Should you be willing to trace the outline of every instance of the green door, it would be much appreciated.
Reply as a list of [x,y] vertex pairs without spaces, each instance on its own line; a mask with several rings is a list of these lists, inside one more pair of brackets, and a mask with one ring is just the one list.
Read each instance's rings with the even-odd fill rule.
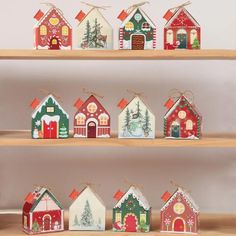
[[171,137],[178,138],[180,137],[180,125],[175,124],[171,126]]
[[177,41],[179,41],[179,45],[178,48],[181,49],[186,49],[187,47],[187,35],[186,31],[182,30],[179,30],[181,31],[177,33]]

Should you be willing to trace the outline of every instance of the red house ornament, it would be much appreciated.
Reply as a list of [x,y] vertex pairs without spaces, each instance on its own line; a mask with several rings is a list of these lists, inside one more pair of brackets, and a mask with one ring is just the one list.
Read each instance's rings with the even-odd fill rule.
[[43,187],[37,187],[33,192],[29,193],[25,199],[25,202],[23,207],[22,218],[22,227],[24,232],[28,234],[50,233],[64,230],[64,211],[61,205],[52,193],[47,189]]
[[[167,113],[164,117],[164,135],[166,138],[177,139],[200,139],[201,136],[202,118],[196,107],[190,102],[184,94],[182,94],[174,103],[170,102],[168,102],[165,104],[168,109]],[[171,105],[173,106],[168,106]]]
[[196,234],[197,234],[199,226],[199,209],[189,194],[181,188],[179,187],[175,192],[175,193],[165,200],[165,204],[161,210],[160,216],[161,222],[161,232],[170,233]]
[[52,4],[48,4],[51,6],[49,10],[44,14],[41,10],[38,11],[34,17],[37,21],[37,22],[34,28],[34,47],[37,49],[46,49],[53,50],[68,49],[72,50],[72,28],[68,22],[65,18],[62,12],[62,11]]
[[80,98],[75,104],[78,109],[75,115],[74,120],[74,137],[77,138],[109,138],[110,136],[110,115],[94,95],[91,95],[82,105],[81,102]]
[[190,13],[186,10],[185,6],[189,5],[190,3],[188,2],[178,7],[171,9],[169,9],[163,17],[163,18],[167,20],[167,22],[164,29],[164,49],[166,50],[185,49],[200,49],[201,41],[201,29],[199,24]]

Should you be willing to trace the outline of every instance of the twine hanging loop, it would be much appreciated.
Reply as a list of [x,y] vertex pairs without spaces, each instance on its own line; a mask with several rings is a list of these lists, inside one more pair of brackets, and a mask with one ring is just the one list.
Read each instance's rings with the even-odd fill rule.
[[83,88],[83,93],[90,95],[92,95],[98,97],[102,99],[105,97],[101,95],[92,91],[88,90],[85,88]]
[[55,8],[58,12],[59,11],[62,16],[63,14],[63,12],[60,8],[56,7],[56,5],[50,2],[42,2],[41,4],[45,5],[51,8]]
[[97,9],[108,10],[106,9],[112,7],[110,6],[98,6],[87,2],[81,1],[81,3],[86,5],[92,8],[93,9]]
[[191,1],[188,1],[180,5],[169,9],[170,10],[174,10],[179,9],[192,4]]
[[146,4],[149,4],[151,2],[147,1],[142,1],[142,2],[135,4],[132,5],[127,9],[127,13],[130,14],[133,10]]

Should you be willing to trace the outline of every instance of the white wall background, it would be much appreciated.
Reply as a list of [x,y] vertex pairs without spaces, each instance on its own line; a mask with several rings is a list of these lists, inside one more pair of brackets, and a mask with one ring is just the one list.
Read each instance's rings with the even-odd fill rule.
[[[203,212],[236,212],[236,206],[232,205],[236,196],[235,186],[236,180],[236,149],[167,149],[119,148],[50,148],[0,148],[0,209],[17,208],[21,207],[25,194],[32,190],[34,184],[50,186],[66,208],[70,202],[67,196],[80,182],[91,181],[102,185],[96,189],[110,209],[114,203],[112,199],[113,194],[119,187],[125,187],[124,178],[144,186],[143,190],[153,207],[159,209],[162,204],[160,197],[162,193],[168,189],[175,190],[168,182],[174,180],[192,191],[193,196]],[[235,123],[236,117],[235,106],[236,96],[235,92],[236,84],[236,61],[231,61],[0,61],[0,113],[1,117],[0,130],[7,129],[30,129],[31,119],[30,101],[36,96],[42,99],[44,96],[39,89],[46,89],[60,95],[62,99],[62,104],[72,118],[75,110],[72,106],[78,97],[87,98],[82,92],[83,87],[93,90],[104,96],[103,103],[112,116],[112,130],[117,131],[117,116],[119,112],[116,105],[122,97],[131,98],[126,92],[127,88],[140,91],[147,95],[145,99],[156,115],[157,125],[157,131],[163,131],[162,118],[165,112],[163,105],[167,98],[168,91],[174,88],[185,90],[192,90],[195,95],[195,103],[203,115],[204,123],[204,131],[208,133],[236,133]],[[202,48],[236,49],[236,27],[235,0],[220,1],[210,0],[192,0],[192,5],[187,8],[202,26]],[[40,5],[41,0],[18,0],[5,1],[1,0],[0,21],[8,24],[1,24],[0,48],[32,48],[33,42],[33,35],[32,28],[34,24],[33,16],[38,9],[46,10],[45,6]],[[150,0],[151,4],[144,7],[158,27],[158,49],[163,48],[163,32],[164,21],[162,17],[168,8],[183,3],[178,0]],[[121,10],[136,2],[124,0],[94,0],[90,3],[101,5],[112,5],[111,9],[104,11],[104,14],[114,27],[115,46],[117,49],[118,28],[119,22],[116,18]],[[89,10],[77,0],[52,0],[61,9],[75,30],[76,24],[74,17],[80,9]],[[76,31],[73,38],[76,43]]]

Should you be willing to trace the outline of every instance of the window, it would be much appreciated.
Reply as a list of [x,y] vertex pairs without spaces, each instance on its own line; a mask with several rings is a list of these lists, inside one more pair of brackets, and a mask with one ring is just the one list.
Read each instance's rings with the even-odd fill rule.
[[62,35],[64,36],[68,36],[69,34],[69,30],[68,26],[63,26],[62,29]]
[[94,103],[89,103],[87,107],[87,110],[91,113],[95,113],[97,110],[97,105]]
[[45,36],[43,35],[47,35],[47,27],[45,25],[41,25],[43,26],[40,26],[40,35]]
[[141,213],[140,216],[140,222],[146,223],[146,213]]
[[178,204],[177,202],[174,206],[174,212],[179,215],[183,214],[185,212],[185,208],[184,203],[183,205],[180,201]]
[[178,117],[181,119],[185,119],[186,117],[186,112],[182,110],[180,112],[179,110]]
[[98,117],[98,118],[100,122],[100,125],[108,125],[109,116],[107,114],[103,113]]
[[167,32],[166,39],[167,43],[171,44],[172,45],[174,40],[173,37],[173,31],[172,30],[168,30]]
[[151,30],[150,29],[150,24],[146,22],[144,22],[142,26],[142,30],[147,31]]
[[80,113],[75,117],[77,125],[85,125],[86,116],[82,113]]
[[119,212],[120,213],[116,213],[115,220],[116,218],[116,222],[121,222],[121,213]]
[[191,44],[193,44],[195,39],[197,39],[197,30],[193,29],[192,31],[191,29],[190,38]]
[[125,26],[125,30],[128,31],[133,31],[134,29],[134,24],[131,22],[127,22]]
[[193,130],[193,124],[192,120],[187,120],[186,125],[186,130]]
[[58,42],[57,39],[53,39],[52,41],[52,45],[57,45]]
[[50,113],[54,113],[54,109],[55,111],[54,107],[47,107],[47,112]]

